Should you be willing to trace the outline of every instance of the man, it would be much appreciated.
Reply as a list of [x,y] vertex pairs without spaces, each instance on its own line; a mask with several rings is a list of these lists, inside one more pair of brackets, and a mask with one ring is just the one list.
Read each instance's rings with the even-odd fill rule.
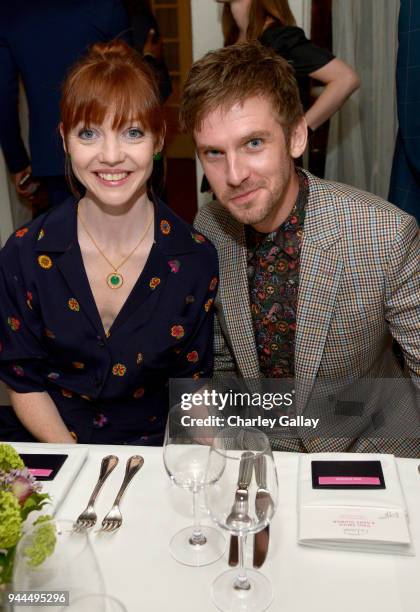
[[[301,440],[296,450],[388,450],[405,456],[419,453],[419,422],[413,390],[390,388],[376,379],[402,379],[403,373],[388,348],[392,336],[401,344],[409,373],[418,384],[420,373],[420,295],[418,226],[412,217],[377,197],[341,184],[320,180],[293,164],[306,148],[307,130],[295,80],[288,64],[273,52],[255,44],[245,43],[213,51],[194,64],[186,81],[181,108],[182,128],[193,133],[198,155],[217,200],[201,208],[195,226],[217,246],[220,263],[220,286],[216,307],[215,372],[234,372],[247,379],[295,377],[299,392],[299,410],[318,411],[328,424],[326,439]],[[367,378],[369,397],[340,397],[347,382]]]

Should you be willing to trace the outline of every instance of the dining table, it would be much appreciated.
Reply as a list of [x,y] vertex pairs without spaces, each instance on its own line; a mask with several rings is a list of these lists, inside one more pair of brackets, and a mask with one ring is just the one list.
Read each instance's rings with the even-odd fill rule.
[[[87,457],[55,511],[56,518],[75,520],[85,506],[98,478],[101,461],[105,455],[114,454],[119,458],[118,466],[109,476],[96,502],[98,524],[90,530],[90,538],[104,581],[106,592],[121,600],[128,612],[212,612],[216,610],[211,597],[211,586],[214,579],[228,568],[229,533],[225,533],[227,545],[224,556],[214,563],[203,567],[192,567],[179,564],[170,554],[169,543],[172,536],[180,529],[192,524],[192,495],[172,483],[165,470],[162,447],[116,445],[77,445],[87,450]],[[274,597],[269,610],[273,612],[355,612],[420,612],[420,477],[417,459],[397,458],[396,462],[409,516],[409,528],[415,552],[415,556],[321,549],[299,545],[297,539],[297,492],[299,453],[274,452],[278,478],[278,504],[270,528],[270,543],[267,558],[261,570],[270,580],[274,591]],[[123,524],[116,532],[108,533],[99,530],[102,519],[111,507],[124,475],[128,457],[139,454],[143,456],[144,464],[128,487],[121,503]],[[15,443],[18,452],[33,453],[51,452],[64,453],[75,445]],[[245,559],[248,566],[252,564],[252,537],[247,540]],[[200,504],[203,523],[211,523],[202,497]]]

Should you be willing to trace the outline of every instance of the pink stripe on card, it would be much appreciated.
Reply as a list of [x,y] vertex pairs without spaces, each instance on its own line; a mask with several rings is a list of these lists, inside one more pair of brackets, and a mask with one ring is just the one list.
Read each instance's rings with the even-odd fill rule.
[[35,477],[48,477],[53,471],[52,469],[42,468],[29,468],[29,472]]
[[348,485],[379,485],[381,480],[377,477],[370,477],[348,476],[324,476],[319,478],[319,485],[339,485],[343,484]]

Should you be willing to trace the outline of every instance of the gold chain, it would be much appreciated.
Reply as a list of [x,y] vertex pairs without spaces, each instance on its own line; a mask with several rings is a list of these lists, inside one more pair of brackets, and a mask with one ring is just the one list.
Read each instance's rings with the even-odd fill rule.
[[[114,265],[108,258],[96,241],[86,226],[80,214],[78,206],[77,211],[77,215],[79,219],[84,230],[98,251],[111,267],[114,271],[114,273],[119,274],[120,277],[123,278],[121,274],[117,272],[128,260],[134,253],[138,248],[146,236],[148,232],[153,221],[154,215],[152,214],[150,219],[145,230],[136,245],[118,266],[114,266]],[[122,283],[113,288],[118,288],[120,287]],[[110,287],[112,286],[109,283],[107,278],[107,282]]]

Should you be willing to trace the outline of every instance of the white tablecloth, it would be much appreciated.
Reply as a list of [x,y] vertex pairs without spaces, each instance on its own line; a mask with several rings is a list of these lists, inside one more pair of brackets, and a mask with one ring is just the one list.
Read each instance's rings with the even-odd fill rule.
[[[192,500],[190,495],[172,485],[164,469],[161,448],[118,446],[88,446],[89,456],[70,491],[58,510],[57,517],[74,519],[84,507],[98,476],[101,459],[107,454],[117,454],[120,462],[105,484],[96,504],[99,524],[111,505],[124,475],[126,459],[132,454],[142,454],[145,460],[142,470],[135,476],[122,501],[123,526],[114,534],[92,533],[92,542],[105,579],[107,592],[121,599],[130,612],[214,612],[210,591],[212,580],[227,568],[227,554],[218,562],[202,568],[185,567],[171,558],[168,545],[170,538],[177,530],[190,524],[192,519]],[[410,517],[410,528],[417,556],[411,557],[319,550],[302,547],[297,545],[297,514],[296,507],[298,454],[275,453],[279,483],[279,505],[272,524],[270,550],[262,570],[272,582],[275,593],[270,612],[398,612],[420,612],[420,476],[417,471],[418,459],[398,459],[397,463]],[[19,444],[19,448],[40,452],[43,445]],[[66,447],[62,445],[48,445],[49,449],[55,447],[62,452]]]

